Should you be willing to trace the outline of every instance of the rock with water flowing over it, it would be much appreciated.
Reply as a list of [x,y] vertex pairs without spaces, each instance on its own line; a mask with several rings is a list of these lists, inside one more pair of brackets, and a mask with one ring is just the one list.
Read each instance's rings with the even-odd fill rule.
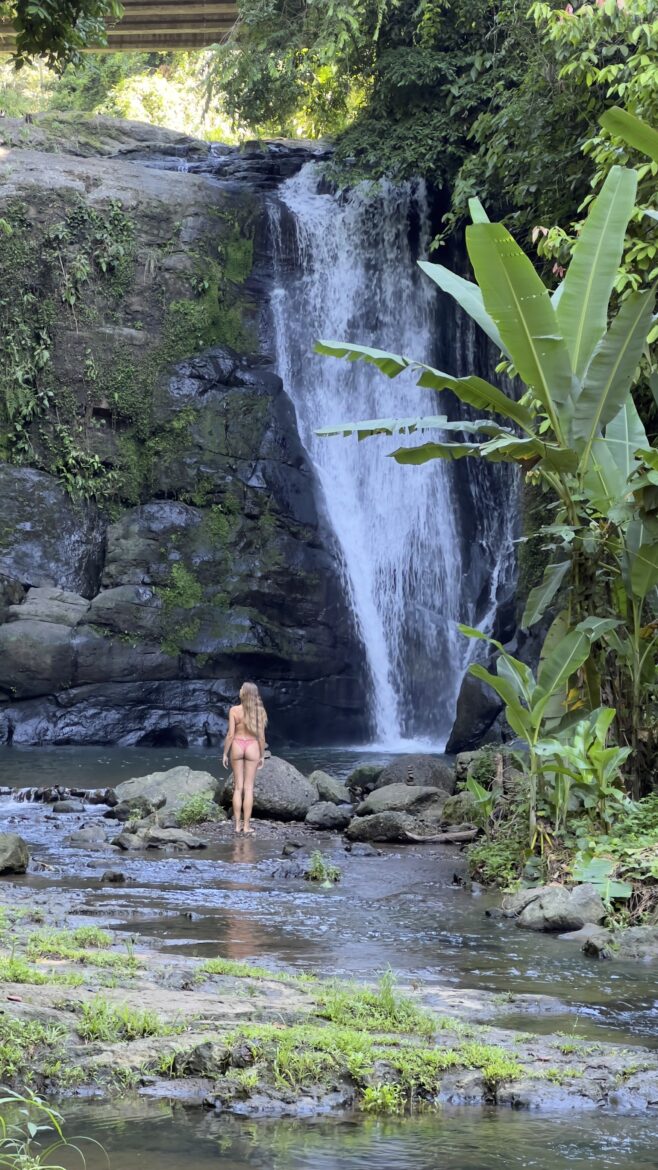
[[564,933],[578,930],[587,924],[600,924],[606,916],[606,908],[596,888],[589,882],[570,888],[558,885],[550,885],[520,891],[503,900],[503,910],[506,916],[514,918],[518,927],[535,931]]
[[455,782],[454,768],[446,761],[430,755],[412,754],[400,757],[392,763],[386,766],[373,784],[373,789],[379,789],[395,784],[405,784],[442,789],[449,794],[454,792]]
[[320,830],[341,830],[347,826],[352,818],[352,806],[341,806],[329,801],[320,801],[312,806],[306,816],[305,820],[307,825]]
[[347,803],[351,803],[351,796],[348,788],[340,781],[323,771],[317,770],[310,774],[308,778],[310,783],[315,785],[318,791],[320,801],[329,802],[337,805]]
[[384,787],[378,788],[371,793],[357,807],[356,812],[359,817],[391,811],[415,814],[429,814],[434,819],[439,816],[448,798],[447,793],[441,788],[407,785],[403,783],[394,783]]
[[[258,816],[284,821],[303,821],[312,806],[318,802],[318,789],[292,765],[281,758],[272,756],[265,759],[264,766],[256,771],[254,789],[254,813]],[[227,808],[231,804],[233,789],[232,775],[222,794],[222,802]]]
[[27,843],[18,834],[2,833],[0,837],[0,874],[13,873],[20,874],[26,872],[29,860],[29,851]]
[[147,801],[153,808],[166,807],[168,811],[179,810],[190,798],[203,798],[213,801],[217,800],[220,787],[218,780],[208,772],[193,770],[186,766],[179,766],[164,772],[158,772],[131,779],[118,785],[115,790],[118,801],[117,809],[132,808],[141,813]]
[[347,840],[362,842],[403,842],[409,839],[409,834],[419,834],[419,828],[417,819],[405,812],[385,811],[376,814],[356,817],[351,821],[346,830]]

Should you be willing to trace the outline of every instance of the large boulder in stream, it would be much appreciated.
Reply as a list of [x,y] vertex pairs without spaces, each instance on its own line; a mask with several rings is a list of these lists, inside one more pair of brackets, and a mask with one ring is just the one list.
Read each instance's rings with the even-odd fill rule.
[[309,782],[317,788],[320,801],[326,802],[330,802],[337,805],[351,802],[351,795],[349,790],[343,783],[327,773],[318,769],[309,775]]
[[518,927],[535,931],[564,933],[578,930],[587,924],[599,924],[606,917],[606,908],[596,888],[589,882],[570,888],[556,884],[521,890],[503,900],[503,911],[506,916],[514,918]]
[[179,810],[191,797],[200,797],[214,801],[218,799],[220,785],[216,778],[207,772],[193,770],[186,766],[179,766],[164,772],[156,772],[142,777],[134,778],[117,785],[115,793],[119,803],[112,811],[119,814],[117,819],[125,819],[123,813],[132,810],[141,815],[147,815],[154,809],[166,808],[169,812]]
[[400,783],[396,783],[373,790],[356,809],[357,816],[362,817],[390,811],[416,814],[429,812],[433,816],[440,816],[443,807],[449,796],[442,788],[417,786]]
[[[278,757],[272,756],[265,759],[264,766],[257,770],[254,787],[254,813],[259,816],[284,821],[303,821],[314,804],[318,803],[318,789],[290,763]],[[226,807],[230,807],[233,791],[233,778],[232,775],[222,794],[222,801]]]
[[443,789],[448,795],[455,791],[455,769],[446,760],[425,754],[410,754],[401,756],[384,768],[371,785],[372,789],[379,789],[393,785],[411,785]]
[[27,844],[19,835],[11,833],[0,833],[0,874],[14,873],[19,874],[25,873],[29,860],[29,852]]

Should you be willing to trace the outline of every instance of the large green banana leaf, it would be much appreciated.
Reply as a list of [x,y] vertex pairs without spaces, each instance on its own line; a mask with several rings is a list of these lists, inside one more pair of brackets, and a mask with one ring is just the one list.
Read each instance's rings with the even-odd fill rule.
[[442,290],[454,298],[457,302],[482,329],[498,349],[510,358],[509,354],[504,345],[496,324],[485,309],[481,292],[476,284],[452,272],[444,266],[424,261],[419,261],[419,266]]
[[600,123],[608,132],[620,138],[634,148],[651,157],[654,161],[658,162],[658,132],[634,115],[619,107],[612,107],[601,116]]
[[511,438],[516,438],[512,432],[489,419],[475,420],[448,420],[447,416],[429,416],[410,418],[386,418],[337,424],[314,431],[319,437],[350,436],[356,434],[360,440],[376,435],[411,434],[431,429],[435,430]]
[[477,223],[466,228],[467,248],[486,309],[496,323],[505,347],[511,353],[515,368],[526,384],[532,387],[552,420],[560,411],[569,413],[573,398],[573,378],[569,356],[548,292],[529,259],[501,224]]
[[325,355],[342,358],[352,361],[360,360],[375,366],[389,377],[394,378],[406,369],[423,371],[417,383],[420,387],[438,390],[449,389],[462,401],[479,409],[490,409],[516,422],[526,430],[532,426],[534,416],[528,409],[505,394],[499,388],[476,376],[458,378],[402,356],[360,345],[336,341],[321,340],[315,343],[315,352]]
[[630,395],[623,407],[607,426],[603,442],[610,452],[625,481],[638,466],[638,462],[635,456],[636,450],[648,447],[648,440],[644,426],[640,418],[632,398]]
[[583,482],[585,490],[593,506],[603,515],[608,516],[611,510],[615,508],[624,497],[625,492],[631,489],[627,487],[625,477],[613,455],[610,446],[600,437],[593,442]]
[[655,290],[643,292],[634,292],[623,302],[606,335],[600,343],[590,362],[574,412],[572,431],[574,440],[584,440],[582,462],[586,466],[593,441],[621,409],[630,394],[630,385],[639,362],[651,326],[655,297]]
[[350,345],[345,342],[320,340],[314,345],[315,353],[346,359],[350,361],[362,360],[374,365],[390,378],[396,377],[405,369],[420,365],[415,360],[377,349],[359,345]]
[[579,380],[583,376],[597,345],[606,334],[608,305],[621,259],[626,229],[633,210],[637,186],[637,176],[634,170],[617,166],[611,169],[599,194],[594,201],[578,236],[558,300],[552,298],[560,329],[567,343],[574,372]]
[[505,704],[506,719],[517,735],[523,738],[530,739],[532,735],[532,725],[528,710],[520,702],[510,681],[488,671],[481,665],[476,663],[469,666],[468,673],[486,683],[498,694]]
[[430,442],[417,447],[400,448],[390,454],[401,465],[421,465],[431,460],[438,459],[456,460],[466,457],[478,455],[480,447],[475,444]]
[[539,620],[555,597],[570,567],[570,561],[555,562],[546,566],[541,583],[532,589],[529,593],[521,623],[522,629],[528,629]]
[[511,419],[527,430],[532,426],[534,416],[527,408],[505,394],[502,390],[483,379],[476,376],[455,378],[429,367],[424,367],[418,382],[419,387],[437,390],[450,389],[461,401],[478,409],[485,408]]
[[658,520],[654,517],[642,517],[629,522],[626,533],[626,550],[622,569],[627,590],[639,601],[644,601],[647,595],[658,583]]

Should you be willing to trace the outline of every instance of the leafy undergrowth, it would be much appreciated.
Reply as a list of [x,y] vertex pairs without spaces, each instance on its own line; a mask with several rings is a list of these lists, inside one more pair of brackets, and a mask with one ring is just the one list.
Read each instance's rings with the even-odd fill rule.
[[498,801],[484,836],[469,847],[467,851],[470,874],[484,884],[511,890],[523,883],[590,881],[594,884],[610,907],[610,920],[613,924],[632,925],[655,921],[658,915],[658,793],[628,805],[626,810],[618,814],[613,829],[606,833],[584,815],[572,820],[567,829],[555,833],[546,821],[539,819],[535,851],[529,850],[527,836],[527,805],[511,793]]
[[118,1008],[100,996],[81,1005],[79,1019],[76,1024],[77,1032],[85,1042],[98,1041],[108,1043],[116,1043],[122,1041],[131,1041],[151,1036],[167,1036],[182,1031],[182,1026],[168,1023],[153,1011],[134,1009],[126,1005]]

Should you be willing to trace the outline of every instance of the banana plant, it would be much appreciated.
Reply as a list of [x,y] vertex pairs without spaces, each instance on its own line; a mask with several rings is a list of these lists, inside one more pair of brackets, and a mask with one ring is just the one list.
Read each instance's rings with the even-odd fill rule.
[[[582,621],[572,630],[552,642],[542,658],[536,678],[529,666],[511,655],[500,642],[469,626],[459,625],[460,632],[468,637],[485,641],[498,649],[495,674],[479,663],[472,663],[468,669],[470,674],[489,685],[504,702],[507,721],[517,737],[525,742],[528,752],[529,835],[531,848],[534,847],[537,824],[537,801],[542,792],[541,744],[546,735],[547,723],[555,718],[555,700],[561,703],[566,685],[572,676],[587,661],[591,646],[615,627],[615,619],[600,619],[591,617]],[[561,713],[568,714],[564,705]]]
[[537,753],[547,775],[551,777],[551,790],[547,795],[548,801],[554,806],[556,831],[565,826],[567,813],[572,804],[594,814],[608,831],[611,827],[615,814],[627,807],[629,802],[623,791],[621,769],[632,748],[607,745],[607,737],[616,712],[611,708],[599,708],[577,723],[570,731],[567,737],[545,737],[537,746]]
[[[402,464],[419,464],[435,458],[458,459],[469,457],[517,463],[532,481],[540,481],[560,501],[556,522],[543,531],[556,550],[539,586],[531,592],[521,624],[527,628],[539,620],[562,588],[566,593],[569,622],[574,626],[591,612],[602,612],[594,594],[605,580],[605,610],[629,625],[622,668],[633,697],[619,707],[629,710],[632,730],[622,733],[626,741],[638,746],[639,665],[644,655],[645,606],[658,581],[658,468],[649,462],[655,458],[630,393],[646,341],[654,323],[655,289],[629,294],[609,323],[610,304],[637,189],[637,175],[632,169],[613,166],[582,227],[566,274],[560,286],[551,294],[528,258],[503,225],[490,223],[477,199],[470,202],[473,222],[466,230],[466,244],[476,284],[435,263],[421,262],[421,269],[466,311],[500,351],[507,366],[526,386],[520,400],[479,376],[457,377],[404,356],[341,341],[319,341],[315,349],[326,355],[370,363],[390,378],[411,369],[421,389],[449,390],[467,405],[489,414],[472,422],[443,424],[438,416],[334,424],[316,432],[321,436],[356,435],[362,440],[374,435],[437,431],[421,445],[396,449],[391,456]],[[603,650],[580,673],[591,709],[601,705]]]

